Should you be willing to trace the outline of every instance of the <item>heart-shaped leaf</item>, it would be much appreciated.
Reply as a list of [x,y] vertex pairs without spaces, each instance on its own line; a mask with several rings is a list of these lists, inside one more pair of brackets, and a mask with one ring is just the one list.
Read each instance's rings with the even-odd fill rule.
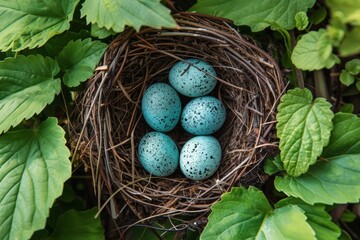
[[200,240],[240,239],[257,239],[261,240],[270,239],[284,240],[289,239],[297,240],[310,239],[315,239],[315,233],[306,221],[306,217],[302,209],[294,205],[290,205],[273,209],[262,192],[256,188],[250,187],[248,190],[242,187],[240,188],[233,188],[230,192],[223,195],[221,201],[215,204],[211,207],[212,211],[209,217],[209,221],[202,234]]
[[117,1],[109,0],[85,0],[81,9],[81,17],[86,16],[87,23],[96,23],[101,28],[105,27],[106,29],[115,31],[116,32],[122,32],[126,26],[132,26],[138,31],[141,26],[148,26],[156,28],[167,27],[177,27],[176,23],[170,14],[170,10],[160,3],[160,0],[115,0]]
[[293,51],[291,58],[292,61],[297,68],[304,70],[318,70],[324,68],[331,68],[335,63],[339,63],[340,59],[336,55],[332,53],[332,44],[331,40],[324,29],[320,29],[319,31],[312,31],[303,35],[301,39],[297,43]]
[[277,122],[277,131],[280,142],[279,146],[281,151],[280,156],[284,164],[284,168],[289,175],[294,176],[298,176],[306,172],[310,165],[314,164],[322,152],[323,147],[327,145],[329,141],[331,131],[333,127],[332,120],[334,113],[330,110],[331,104],[322,98],[313,99],[311,92],[307,89],[300,89],[296,88],[288,91],[281,99],[281,102],[278,107]]
[[250,26],[253,32],[261,31],[270,26],[275,25],[288,30],[294,28],[296,24],[294,15],[299,12],[305,12],[315,4],[315,0],[301,0],[303,1],[295,0],[244,0],[240,1],[236,0],[200,0],[189,10],[225,18],[233,20],[236,25],[245,25]]
[[285,192],[289,196],[297,197],[310,204],[319,203],[327,204],[331,205],[335,203],[341,204],[350,202],[354,203],[360,201],[360,187],[359,183],[360,169],[360,154],[348,154],[330,158],[323,161],[319,161],[314,165],[310,167],[308,172],[298,177],[286,176],[277,176],[275,179],[275,186],[277,190]]
[[63,184],[71,175],[71,164],[69,160],[70,153],[65,144],[66,142],[64,137],[65,133],[62,128],[58,126],[56,118],[49,118],[36,129],[30,130],[10,131],[0,136],[0,239],[29,239],[35,230],[44,228],[49,213],[49,209],[53,204],[56,198],[61,195],[63,188]]
[[307,221],[315,232],[317,240],[337,240],[341,233],[339,226],[334,223],[331,216],[325,210],[325,206],[320,204],[312,205],[307,204],[300,199],[291,197],[278,201],[275,206],[278,208],[289,205],[295,205],[301,208],[304,212],[307,218]]
[[108,45],[98,41],[93,41],[89,38],[84,40],[70,41],[59,54],[59,56],[57,59],[59,63],[60,69],[65,72],[63,80],[66,85],[70,87],[76,87],[82,82],[88,79],[92,75],[95,68],[103,54],[107,46]]
[[0,0],[0,14],[1,18],[0,33],[0,50],[5,51],[9,50],[18,51],[27,48],[35,48],[41,46],[47,42],[47,40],[57,34],[59,34],[70,28],[69,22],[72,20],[75,8],[79,1],[80,0],[44,0],[40,1],[36,0],[28,0],[24,1],[20,0]]
[[37,113],[41,112],[45,107],[45,106],[53,101],[56,94],[60,93],[61,84],[60,79],[55,79],[54,77],[59,71],[59,67],[57,63],[50,58],[45,58],[39,55],[26,57],[21,55],[14,58],[8,58],[4,61],[0,63],[0,133],[8,130],[11,126],[15,126],[25,119],[28,119]]
[[321,156],[325,158],[339,156],[347,154],[360,154],[360,118],[354,114],[346,113],[337,113],[333,119],[333,123],[334,127],[331,133],[330,141],[326,148],[325,147]]
[[111,29],[109,30],[103,27],[101,28],[96,24],[92,24],[91,27],[91,36],[96,37],[100,38],[98,39],[103,39],[115,34],[117,33],[112,30]]

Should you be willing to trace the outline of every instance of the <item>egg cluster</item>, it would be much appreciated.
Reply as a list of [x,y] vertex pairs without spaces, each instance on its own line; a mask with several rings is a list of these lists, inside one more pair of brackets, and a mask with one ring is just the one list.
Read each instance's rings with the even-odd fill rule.
[[[205,96],[213,91],[217,83],[215,70],[210,64],[198,59],[191,58],[176,63],[171,69],[169,75],[169,84],[165,83],[156,83],[151,85],[144,93],[141,104],[143,117],[150,127],[156,131],[146,133],[139,142],[138,151],[139,161],[146,171],[155,176],[168,176],[175,172],[178,166],[183,174],[188,178],[194,180],[203,180],[213,175],[216,171],[220,164],[221,158],[221,146],[218,140],[214,137],[209,135],[214,133],[221,128],[225,121],[226,117],[226,111],[224,105],[217,98],[210,96]],[[180,122],[183,129],[194,136],[186,142],[179,153],[177,145],[166,133],[172,130]],[[187,103],[183,109],[179,94],[192,99]]]

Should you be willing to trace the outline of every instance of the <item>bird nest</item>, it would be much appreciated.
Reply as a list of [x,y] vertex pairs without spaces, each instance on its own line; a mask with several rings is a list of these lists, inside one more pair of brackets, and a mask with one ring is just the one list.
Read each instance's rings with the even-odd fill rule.
[[[259,165],[267,156],[277,151],[274,137],[275,115],[276,105],[284,89],[284,84],[278,64],[250,38],[239,34],[227,20],[212,17],[188,13],[173,15],[179,27],[172,29],[162,29],[144,28],[137,32],[129,28],[115,39],[109,46],[92,77],[88,81],[84,89],[77,98],[72,120],[74,128],[71,132],[73,154],[84,162],[86,170],[91,170],[95,191],[98,195],[101,206],[106,206],[114,217],[132,212],[134,216],[141,220],[164,216],[172,216],[179,215],[194,219],[209,212],[211,205],[220,199],[221,195],[237,185],[260,185],[262,173]],[[141,101],[144,91],[151,84],[157,82],[167,82],[170,69],[177,62],[187,58],[199,58],[209,63],[216,69],[218,84],[212,94],[223,102],[227,110],[227,118],[225,124],[214,136],[220,141],[223,153],[220,166],[214,175],[206,180],[196,181],[185,178],[179,170],[167,177],[154,177],[147,173],[140,165],[137,154],[137,146],[141,137],[151,130],[144,120],[141,113]],[[191,136],[178,126],[168,134],[175,140],[180,149]]]

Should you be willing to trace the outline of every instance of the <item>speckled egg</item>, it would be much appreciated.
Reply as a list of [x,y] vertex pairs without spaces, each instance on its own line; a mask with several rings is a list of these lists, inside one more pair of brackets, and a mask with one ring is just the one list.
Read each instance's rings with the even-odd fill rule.
[[179,152],[177,146],[173,140],[167,135],[163,133],[159,132],[150,132],[143,136],[139,143],[138,148],[138,154],[139,160],[141,164],[147,172],[155,176],[168,176],[172,174],[177,169],[179,161]]
[[221,159],[221,146],[218,140],[211,136],[196,136],[187,141],[181,150],[179,163],[182,173],[188,178],[194,180],[202,180],[207,178],[213,175],[219,167]]
[[196,97],[203,96],[208,94],[215,88],[217,81],[213,76],[217,76],[214,68],[208,63],[204,61],[197,59],[191,58],[183,61],[177,62],[171,69],[169,75],[169,82],[177,91],[183,95],[190,97]]
[[141,104],[142,112],[145,120],[149,125],[152,128],[157,131],[163,132],[167,132],[171,130],[176,126],[179,121],[181,113],[181,102],[178,94],[169,84],[163,83],[156,83],[152,85],[144,92]]
[[181,117],[181,124],[184,129],[188,132],[195,135],[206,135],[211,134],[215,132],[221,128],[225,121],[226,117],[226,113],[225,106],[217,98],[208,96],[192,99],[184,108]]

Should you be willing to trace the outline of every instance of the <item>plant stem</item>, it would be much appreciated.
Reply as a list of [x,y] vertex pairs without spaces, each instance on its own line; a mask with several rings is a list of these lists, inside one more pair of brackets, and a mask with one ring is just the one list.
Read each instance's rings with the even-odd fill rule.
[[[296,80],[297,78],[297,83],[299,88],[303,89],[305,86],[303,75],[301,70],[297,68],[295,67],[297,66],[292,65],[295,72]],[[295,47],[296,43],[296,38],[294,32],[295,31],[290,31],[290,35],[291,49],[293,49]],[[291,55],[290,58],[291,60]]]
[[317,70],[315,71],[314,72],[314,80],[316,95],[318,97],[323,97],[329,100],[329,94],[325,78],[324,73],[322,70]]

